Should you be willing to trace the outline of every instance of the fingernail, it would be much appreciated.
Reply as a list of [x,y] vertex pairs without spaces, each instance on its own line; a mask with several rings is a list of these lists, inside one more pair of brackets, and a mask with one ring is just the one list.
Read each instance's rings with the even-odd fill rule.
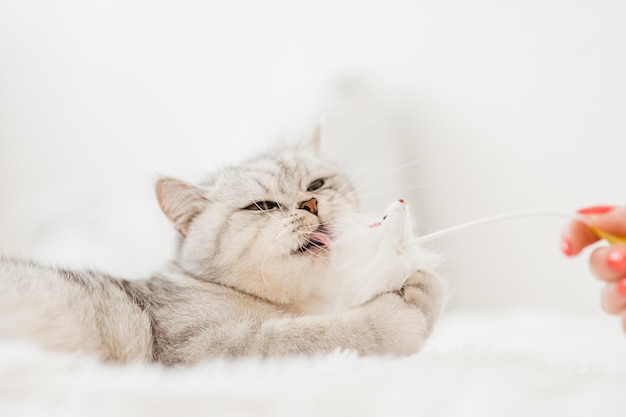
[[582,215],[597,214],[604,214],[609,212],[615,207],[611,206],[594,206],[585,208],[577,210],[577,213]]
[[571,256],[572,254],[572,248],[571,244],[567,239],[563,238],[561,240],[560,247],[561,251],[567,256]]
[[619,295],[624,296],[626,296],[626,278],[623,278],[617,282],[616,289]]
[[404,203],[405,201],[405,200],[401,198],[397,200],[401,203]]
[[606,259],[606,264],[611,270],[618,271],[626,271],[626,253],[624,248],[611,248],[608,253]]

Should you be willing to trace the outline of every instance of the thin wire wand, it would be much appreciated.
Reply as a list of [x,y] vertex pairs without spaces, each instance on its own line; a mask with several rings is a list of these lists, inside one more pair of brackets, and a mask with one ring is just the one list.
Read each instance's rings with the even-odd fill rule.
[[563,212],[554,212],[538,211],[536,212],[515,212],[492,216],[468,222],[458,225],[450,227],[434,232],[421,236],[410,242],[404,246],[408,246],[434,240],[448,235],[459,230],[478,225],[488,223],[511,219],[529,217],[553,217],[562,218],[570,220],[583,220],[577,216]]

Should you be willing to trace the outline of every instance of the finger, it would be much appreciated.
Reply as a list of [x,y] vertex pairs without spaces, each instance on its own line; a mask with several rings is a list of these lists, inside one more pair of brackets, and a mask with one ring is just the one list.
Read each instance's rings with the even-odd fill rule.
[[599,239],[589,228],[586,224],[580,221],[570,221],[563,229],[561,233],[561,249],[564,254],[568,256],[573,256],[578,254],[587,246],[599,240]]
[[617,283],[610,283],[604,286],[601,292],[601,305],[604,311],[610,314],[621,314],[626,313],[626,280],[623,280]]
[[604,281],[615,282],[626,276],[626,246],[618,245],[607,247],[600,247],[595,249],[590,256],[590,268],[594,276]]
[[607,208],[608,211],[601,213],[592,213],[584,217],[590,222],[589,223],[601,230],[620,237],[626,236],[626,206],[616,206],[618,207]]

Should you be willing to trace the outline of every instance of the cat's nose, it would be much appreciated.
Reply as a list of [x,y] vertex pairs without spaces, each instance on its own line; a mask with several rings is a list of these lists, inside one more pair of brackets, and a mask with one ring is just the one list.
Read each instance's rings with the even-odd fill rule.
[[317,202],[317,198],[311,198],[310,200],[304,201],[299,204],[299,209],[302,209],[308,211],[316,216],[318,212]]

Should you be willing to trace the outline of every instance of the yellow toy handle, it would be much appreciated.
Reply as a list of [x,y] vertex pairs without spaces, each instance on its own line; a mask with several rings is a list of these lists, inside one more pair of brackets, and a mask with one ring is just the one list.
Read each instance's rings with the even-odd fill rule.
[[604,231],[590,224],[588,226],[593,233],[599,238],[607,240],[609,243],[613,244],[617,244],[626,245],[626,237],[618,237]]

